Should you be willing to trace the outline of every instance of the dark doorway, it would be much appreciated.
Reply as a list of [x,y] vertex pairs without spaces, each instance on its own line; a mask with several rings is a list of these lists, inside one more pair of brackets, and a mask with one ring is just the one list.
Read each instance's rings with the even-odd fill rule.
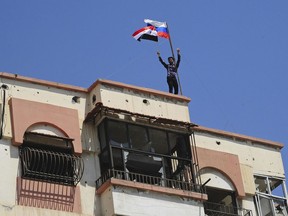
[[206,192],[208,196],[208,201],[204,204],[205,212],[208,215],[214,215],[217,213],[223,215],[232,215],[236,214],[237,216],[237,209],[235,192],[234,191],[230,191],[217,188],[210,187],[206,187]]

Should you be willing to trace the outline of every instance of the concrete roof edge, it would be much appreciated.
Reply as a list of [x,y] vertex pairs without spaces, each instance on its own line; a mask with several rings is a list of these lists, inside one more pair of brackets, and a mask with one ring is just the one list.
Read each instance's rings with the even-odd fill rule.
[[96,80],[89,88],[84,88],[76,86],[59,83],[55,82],[49,81],[33,78],[22,76],[21,75],[4,72],[0,72],[0,78],[2,78],[14,80],[31,83],[41,85],[63,89],[67,90],[80,92],[87,93],[91,92],[97,85],[102,84],[125,88],[133,90],[142,92],[161,96],[182,101],[189,103],[191,99],[185,96],[180,95],[176,95],[165,92],[160,91],[142,87],[134,86],[135,85],[126,84],[119,82],[109,80],[101,79]]
[[141,87],[136,86],[119,82],[108,80],[103,79],[99,79],[93,83],[88,89],[88,92],[92,91],[97,85],[104,84],[113,86],[118,87],[125,88],[136,91],[140,91],[140,92],[152,94],[162,96],[169,98],[183,101],[188,103],[192,100],[188,97],[180,95],[176,95],[169,93],[157,90]]
[[199,127],[194,127],[193,130],[196,131],[211,133],[220,135],[234,138],[244,140],[250,141],[253,143],[257,143],[262,144],[268,146],[274,147],[282,149],[284,146],[284,144],[277,142],[264,139],[257,138],[250,136],[243,135],[231,132],[229,132],[221,130],[209,128],[201,126],[197,126]]
[[35,84],[48,86],[51,87],[73,91],[81,92],[86,93],[89,91],[85,88],[80,87],[71,85],[63,84],[55,82],[49,81],[33,78],[22,76],[17,74],[13,74],[5,72],[0,72],[0,77],[2,78],[14,80],[31,83]]

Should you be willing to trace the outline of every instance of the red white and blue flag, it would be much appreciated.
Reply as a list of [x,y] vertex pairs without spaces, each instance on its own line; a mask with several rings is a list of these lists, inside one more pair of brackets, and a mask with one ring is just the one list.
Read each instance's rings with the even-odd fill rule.
[[147,23],[148,26],[154,26],[156,28],[157,34],[159,37],[163,37],[164,38],[169,39],[169,34],[168,30],[167,25],[165,22],[161,22],[148,19],[145,19],[144,22]]
[[148,19],[145,19],[144,21],[147,25],[147,26],[136,31],[131,35],[137,40],[140,41],[143,39],[155,41],[157,42],[158,40],[158,36],[161,37],[168,39],[169,39],[169,34],[168,30],[167,25],[165,22],[161,22]]

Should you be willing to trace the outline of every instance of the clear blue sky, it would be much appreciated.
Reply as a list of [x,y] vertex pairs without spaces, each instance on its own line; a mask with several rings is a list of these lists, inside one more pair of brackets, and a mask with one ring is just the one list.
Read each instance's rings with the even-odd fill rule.
[[181,48],[182,60],[179,70],[183,94],[192,99],[189,106],[192,122],[200,125],[280,142],[286,145],[282,152],[286,170],[288,174],[288,84],[288,0],[183,0],[179,1],[163,0],[156,1],[108,0],[104,1],[88,0],[83,1],[75,0],[0,0],[0,71],[88,88],[96,79],[107,79],[159,90],[167,91],[165,71],[158,61],[156,53],[158,49],[164,59],[171,55],[168,40],[162,39],[157,43],[150,41],[137,42],[131,36],[134,31],[145,26],[144,18],[168,22],[174,49]]

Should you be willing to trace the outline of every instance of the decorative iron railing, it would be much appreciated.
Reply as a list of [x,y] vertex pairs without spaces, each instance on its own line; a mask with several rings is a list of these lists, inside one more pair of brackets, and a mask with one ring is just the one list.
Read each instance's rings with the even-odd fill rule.
[[229,206],[221,204],[208,202],[205,202],[204,205],[205,214],[209,216],[252,216],[252,211],[247,209],[234,207],[229,205]]
[[84,168],[84,164],[82,158],[74,155],[63,153],[28,147],[20,148],[21,173],[21,177],[24,178],[62,184],[69,185],[77,185],[81,179],[83,174]]

